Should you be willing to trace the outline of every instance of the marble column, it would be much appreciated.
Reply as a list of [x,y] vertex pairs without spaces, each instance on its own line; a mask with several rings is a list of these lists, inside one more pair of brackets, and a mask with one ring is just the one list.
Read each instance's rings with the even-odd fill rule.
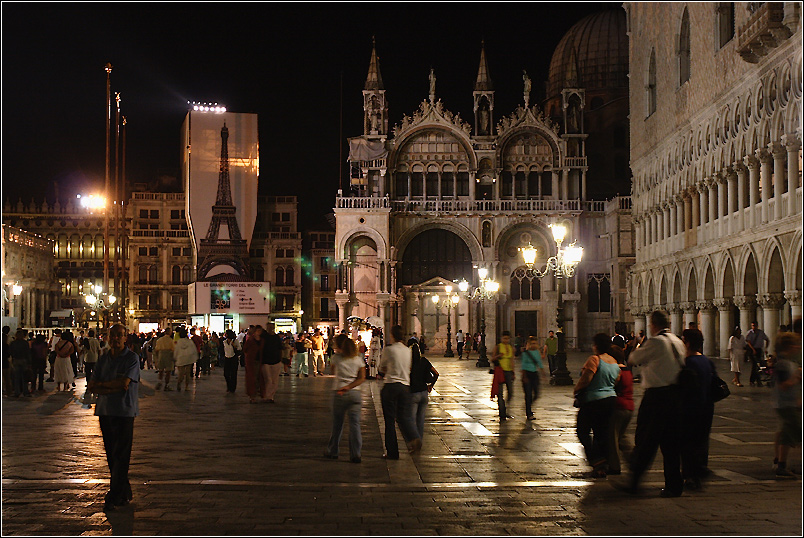
[[[562,170],[561,185],[561,199],[568,200],[569,172],[569,168],[567,168]],[[487,344],[487,349],[489,349],[488,342]]]
[[554,199],[560,199],[559,179],[559,175],[558,171],[552,171],[552,193]]
[[696,304],[701,314],[701,323],[699,328],[703,334],[704,341],[703,350],[703,354],[711,358],[715,356],[716,350],[716,333],[714,323],[715,308],[711,301],[700,301]]
[[799,177],[799,152],[801,148],[801,142],[794,137],[786,135],[783,137],[787,152],[787,174],[788,196],[788,216],[798,214],[797,193]]
[[760,173],[761,195],[762,204],[761,209],[761,223],[767,223],[769,219],[769,202],[772,189],[772,157],[766,150],[757,150],[756,155],[760,162]]
[[739,325],[744,336],[750,329],[750,323],[756,320],[756,309],[757,303],[755,295],[749,295],[747,296],[738,296],[734,297],[734,304],[738,307],[740,314]]
[[718,220],[718,192],[717,194],[718,184],[717,180],[714,177],[707,180],[707,185],[709,190],[708,195],[708,223],[710,223],[710,237],[713,237],[716,232],[712,231],[715,227]]
[[773,192],[775,201],[774,204],[774,213],[772,217],[776,220],[782,219],[784,213],[784,209],[782,200],[784,188],[787,182],[787,178],[785,172],[785,166],[787,159],[787,153],[786,149],[782,144],[776,143],[772,143],[768,145],[769,150],[772,154],[773,162],[773,179],[774,187]]
[[683,312],[681,308],[680,304],[675,303],[667,304],[667,308],[670,314],[670,320],[671,324],[670,328],[672,333],[678,335],[682,334],[683,328]]
[[785,301],[784,295],[780,293],[770,293],[761,295],[763,296],[757,301],[763,310],[763,324],[761,327],[770,339],[771,344],[768,348],[768,353],[775,352],[775,344],[776,336],[779,331],[781,308]]
[[665,202],[662,206],[663,225],[662,226],[662,239],[665,243],[672,237],[671,226],[672,219],[671,218],[671,205],[669,202]]
[[707,236],[706,231],[706,224],[708,221],[708,207],[709,203],[708,200],[709,190],[707,186],[704,182],[700,182],[697,187],[699,195],[699,217],[700,233],[698,238],[698,242],[701,243],[706,240]]
[[682,330],[688,327],[691,322],[697,322],[697,315],[696,304],[693,302],[684,302],[680,304],[680,306],[683,312],[683,323]]
[[731,300],[727,298],[716,298],[713,305],[718,309],[719,329],[719,348],[720,358],[729,358],[728,345],[729,339],[732,333],[734,326],[731,319]]
[[722,237],[726,235],[727,231],[725,227],[725,217],[728,213],[726,176],[722,173],[718,173],[714,178],[716,185],[718,199],[717,216],[718,223],[717,228],[718,237]]
[[737,175],[735,170],[730,168],[726,171],[727,191],[727,212],[729,225],[728,226],[728,234],[735,234],[738,230],[739,215],[737,209],[738,202],[737,193]]
[[339,322],[339,329],[344,330],[346,327],[347,310],[348,296],[348,292],[345,290],[336,290],[335,295],[335,299],[338,310]]
[[737,226],[732,229],[736,232],[746,229],[745,220],[745,210],[747,199],[746,195],[747,179],[747,168],[740,162],[734,162],[734,170],[736,171],[737,181],[737,213],[736,222]]
[[637,337],[640,331],[645,331],[647,335],[645,320],[642,310],[637,309],[631,312],[634,319],[634,333]]
[[788,303],[791,307],[791,321],[795,321],[796,319],[800,319],[802,316],[801,301],[802,303],[801,295],[801,291],[795,290],[790,291],[785,291],[784,296]]
[[379,316],[381,320],[381,325],[383,330],[383,334],[386,335],[390,334],[390,328],[387,322],[387,308],[389,304],[388,298],[378,298],[377,303],[379,312]]
[[758,225],[761,221],[760,217],[761,213],[759,188],[760,174],[759,160],[753,156],[746,156],[744,161],[749,173],[749,205],[751,213],[751,218],[745,227],[747,229]]

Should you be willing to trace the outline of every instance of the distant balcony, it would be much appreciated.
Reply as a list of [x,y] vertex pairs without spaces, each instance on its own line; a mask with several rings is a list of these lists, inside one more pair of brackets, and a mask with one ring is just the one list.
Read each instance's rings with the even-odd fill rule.
[[541,212],[546,213],[589,212],[604,212],[612,209],[610,204],[615,204],[617,208],[624,210],[631,210],[631,197],[617,197],[610,201],[552,200],[533,199],[525,200],[510,199],[492,200],[417,200],[411,199],[391,200],[386,197],[336,197],[336,209],[388,209],[397,213],[460,213],[519,212],[526,213]]
[[182,238],[189,237],[189,230],[159,230],[137,229],[131,231],[131,237],[141,237],[164,238]]
[[738,43],[737,50],[743,59],[750,63],[756,63],[764,56],[792,35],[791,31],[784,23],[784,2],[765,2],[753,13],[744,26],[737,31]]

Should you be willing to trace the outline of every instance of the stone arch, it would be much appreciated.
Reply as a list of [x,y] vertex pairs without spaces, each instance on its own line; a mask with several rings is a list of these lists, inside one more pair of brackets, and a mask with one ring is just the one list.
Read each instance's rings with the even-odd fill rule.
[[430,220],[410,229],[406,230],[397,241],[395,246],[393,259],[401,261],[403,252],[408,246],[414,237],[427,230],[432,229],[443,229],[451,232],[460,237],[469,249],[473,261],[481,263],[486,261],[483,254],[483,250],[480,242],[473,232],[463,225],[452,222],[445,219],[435,219],[430,219]]
[[564,159],[564,155],[556,133],[536,125],[522,125],[507,132],[500,138],[497,144],[497,149],[495,153],[495,157],[498,167],[504,167],[504,158],[509,145],[524,135],[533,134],[541,138],[546,141],[550,148],[552,153],[552,158],[549,163],[555,168],[560,167]]
[[459,235],[441,226],[422,230],[411,239],[404,248],[399,250],[399,258],[402,264],[397,266],[398,284],[402,286],[418,285],[438,277],[454,280],[464,279],[472,283],[473,278],[473,262],[469,248]]
[[707,260],[704,271],[703,291],[703,299],[707,301],[712,301],[715,297],[715,287],[713,266],[712,265],[711,260]]
[[[531,241],[533,245],[537,248],[537,262],[555,254],[555,243],[552,237],[552,232],[541,222],[523,218],[510,223],[499,233],[494,244],[494,253],[495,259],[501,261],[507,256],[503,250],[517,234],[526,233],[535,234]],[[573,238],[573,223],[566,223],[568,231],[567,236]]]
[[659,276],[658,289],[658,300],[660,305],[665,305],[669,302],[667,292],[666,278],[665,277],[664,271],[662,271]]
[[647,286],[646,285],[647,299],[646,306],[653,308],[657,305],[656,301],[653,276],[649,271],[648,275]]
[[349,260],[349,252],[350,244],[364,237],[372,240],[377,248],[377,255],[379,259],[388,259],[388,247],[383,236],[376,230],[365,225],[361,225],[354,228],[347,234],[342,237],[336,249],[336,261]]
[[800,101],[794,100],[790,105],[785,108],[784,115],[784,129],[786,133],[793,133],[800,129],[801,108]]
[[785,261],[781,247],[774,237],[767,244],[762,259],[766,261],[760,271],[760,282],[765,284],[760,286],[760,292],[773,293],[782,293],[785,289]]
[[754,296],[759,292],[758,282],[759,282],[757,265],[755,259],[754,253],[749,250],[743,266],[742,281],[743,294],[747,296]]
[[679,304],[683,302],[682,295],[682,288],[680,274],[680,270],[675,266],[674,271],[672,293],[672,303]]
[[792,243],[794,246],[790,254],[785,281],[787,290],[802,290],[802,233],[800,228],[794,235]]
[[690,263],[688,270],[688,275],[686,279],[687,284],[686,297],[687,302],[693,302],[697,301],[698,297],[698,288],[697,281],[696,272],[694,264]]
[[733,267],[733,263],[730,256],[726,256],[723,269],[721,275],[719,289],[719,297],[731,298],[735,296],[735,273]]
[[456,128],[452,128],[444,124],[427,122],[419,125],[405,132],[402,136],[394,145],[392,149],[389,153],[388,164],[388,169],[395,169],[397,166],[397,160],[410,141],[423,133],[427,131],[434,131],[449,135],[460,145],[467,157],[471,171],[476,171],[478,167],[477,156],[472,148],[472,144],[465,133],[461,130]]

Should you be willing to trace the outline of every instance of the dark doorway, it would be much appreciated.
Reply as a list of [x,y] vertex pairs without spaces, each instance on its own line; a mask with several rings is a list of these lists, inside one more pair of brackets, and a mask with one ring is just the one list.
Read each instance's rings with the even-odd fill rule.
[[529,336],[538,336],[537,327],[537,323],[538,311],[515,311],[515,326],[514,335],[521,335],[525,339]]
[[489,200],[493,198],[492,191],[492,184],[487,184],[479,183],[476,187],[476,199],[481,200]]

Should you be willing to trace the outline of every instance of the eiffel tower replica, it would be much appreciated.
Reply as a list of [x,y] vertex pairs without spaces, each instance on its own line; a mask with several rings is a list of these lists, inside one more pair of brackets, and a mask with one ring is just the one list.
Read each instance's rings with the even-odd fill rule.
[[[241,236],[236,217],[236,208],[232,201],[229,171],[228,146],[228,129],[224,121],[221,131],[221,151],[218,186],[216,201],[212,208],[212,216],[206,237],[201,240],[198,257],[199,261],[197,273],[197,280],[217,280],[218,274],[208,278],[206,276],[212,268],[222,265],[229,266],[236,270],[239,276],[249,279],[249,272],[247,266],[248,253],[247,242]],[[228,238],[220,238],[221,224],[226,226],[228,233]]]

